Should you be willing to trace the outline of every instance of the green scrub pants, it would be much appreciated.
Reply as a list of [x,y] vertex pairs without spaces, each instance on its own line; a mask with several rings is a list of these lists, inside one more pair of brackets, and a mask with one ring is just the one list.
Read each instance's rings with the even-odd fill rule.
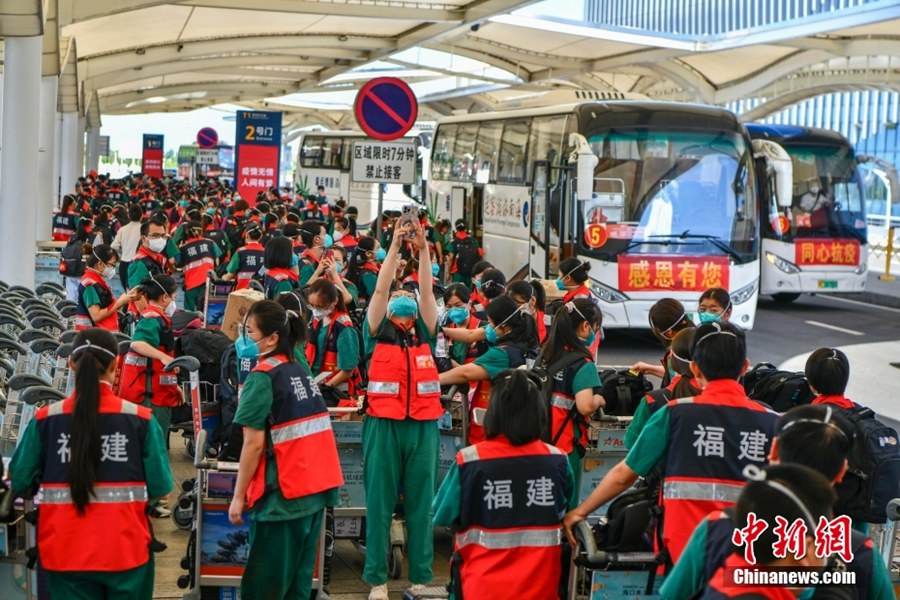
[[143,565],[126,571],[112,572],[91,571],[83,572],[47,571],[50,597],[71,600],[90,600],[124,598],[139,600],[152,600],[154,584],[154,560],[151,552],[149,561]]
[[414,584],[427,584],[433,579],[433,499],[436,485],[440,440],[437,421],[395,420],[366,416],[363,425],[364,484],[366,496],[366,550],[363,580],[373,586],[385,584],[388,578],[388,559],[391,519],[398,500],[398,493],[402,485],[406,519],[409,568],[408,580]]
[[577,450],[573,450],[567,457],[573,476],[573,490],[571,495],[568,500],[569,504],[568,510],[572,510],[577,507],[580,503],[579,497],[582,474],[582,459]]
[[202,285],[189,290],[184,291],[184,310],[191,311],[201,310],[204,305],[206,286]]
[[242,600],[309,600],[311,591],[319,539],[324,511],[318,511],[310,515],[296,519],[277,521],[262,521],[250,520],[250,546],[249,555],[241,583],[240,595]]

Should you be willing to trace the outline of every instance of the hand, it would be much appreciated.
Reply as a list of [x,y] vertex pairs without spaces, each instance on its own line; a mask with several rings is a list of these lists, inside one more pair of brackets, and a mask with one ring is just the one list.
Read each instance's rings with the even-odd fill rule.
[[421,250],[425,248],[427,243],[425,237],[424,230],[421,224],[417,219],[412,222],[412,230],[414,234],[412,242],[415,247]]
[[177,406],[185,405],[185,400],[184,389],[179,385],[176,389],[177,402]]
[[228,512],[228,517],[231,524],[236,525],[243,525],[244,523],[242,516],[244,510],[245,502],[243,498],[235,496],[230,504]]
[[644,374],[655,366],[644,362],[639,362],[634,364],[631,368],[637,370],[641,372],[641,374]]
[[563,523],[568,540],[573,548],[577,546],[577,542],[574,535],[573,530],[578,522],[585,520],[585,517],[579,515],[575,509],[566,514]]
[[604,396],[595,393],[593,397],[594,407],[595,412],[598,409],[606,406],[606,402]]

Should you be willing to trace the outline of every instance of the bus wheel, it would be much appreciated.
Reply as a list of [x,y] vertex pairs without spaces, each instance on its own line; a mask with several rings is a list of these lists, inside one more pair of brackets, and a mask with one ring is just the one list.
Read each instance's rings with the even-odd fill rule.
[[801,293],[776,293],[771,296],[776,302],[785,304],[790,303],[794,301],[800,297]]

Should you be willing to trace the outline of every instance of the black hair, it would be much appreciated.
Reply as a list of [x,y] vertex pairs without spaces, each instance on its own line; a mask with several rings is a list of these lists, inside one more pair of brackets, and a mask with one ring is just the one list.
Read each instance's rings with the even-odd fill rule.
[[506,284],[506,278],[502,271],[495,268],[488,268],[483,271],[481,280],[482,284],[481,290],[484,297],[488,300],[492,300],[500,296],[505,292]]
[[63,197],[63,201],[61,205],[61,212],[68,212],[68,210],[76,205],[78,200],[75,195],[71,194],[67,194]]
[[586,262],[582,262],[578,257],[571,257],[560,261],[558,269],[563,277],[568,276],[577,283],[581,284],[588,280],[588,273],[590,269],[590,263]]
[[289,238],[297,238],[300,234],[300,229],[298,224],[289,222],[285,224],[282,228],[282,236]]
[[692,397],[700,394],[703,389],[695,387],[692,383],[693,376],[690,366],[692,359],[691,349],[696,328],[686,328],[678,332],[673,338],[668,359],[668,366],[678,374],[682,376],[672,389],[673,398]]
[[285,237],[274,237],[267,242],[265,246],[264,265],[267,269],[278,268],[291,268],[293,263],[293,246],[291,240]]
[[149,236],[149,229],[150,225],[154,225],[159,227],[166,228],[167,223],[164,217],[158,214],[154,214],[151,218],[144,222],[141,227],[141,236]]
[[[807,467],[796,464],[781,464],[764,467],[765,481],[752,480],[747,482],[740,494],[735,509],[735,526],[741,528],[746,525],[749,512],[755,513],[757,519],[771,524],[756,540],[753,546],[758,564],[768,565],[776,561],[773,548],[777,538],[774,532],[776,517],[781,517],[792,523],[799,518],[807,524],[807,535],[812,535],[816,529],[820,517],[830,518],[836,495],[829,480],[819,473]],[[782,486],[788,490],[790,495],[781,489]]]
[[489,440],[501,435],[505,436],[513,446],[519,446],[539,440],[547,427],[548,418],[546,404],[541,393],[541,385],[534,374],[523,370],[509,369],[498,373],[491,381],[492,391],[484,423],[485,438]]
[[805,366],[805,374],[810,386],[823,395],[843,395],[849,382],[850,368],[849,361],[845,353],[835,348],[821,347],[810,354]]
[[324,278],[319,278],[310,285],[307,291],[307,299],[313,294],[319,295],[328,305],[335,304],[335,312],[346,312],[347,309],[342,295],[335,284],[329,280]]
[[589,298],[576,298],[568,303],[562,304],[557,311],[553,320],[553,324],[542,347],[542,355],[544,363],[548,365],[559,359],[567,350],[582,354],[589,359],[593,359],[592,354],[582,339],[577,336],[576,330],[582,323],[587,322],[592,329],[599,330],[602,324],[602,314],[598,308]]
[[518,302],[522,301],[527,304],[530,300],[535,299],[535,309],[543,311],[544,309],[546,296],[543,287],[539,282],[522,280],[518,280],[508,283],[506,290],[506,294]]
[[69,442],[70,456],[66,477],[78,514],[82,516],[93,492],[101,457],[101,444],[99,411],[101,391],[100,376],[105,373],[118,357],[118,347],[115,337],[105,329],[94,327],[78,332],[71,343],[74,349],[71,358],[76,373],[75,380],[74,407],[71,421]]
[[471,291],[467,285],[457,282],[448,285],[444,292],[443,297],[445,306],[453,297],[457,297],[461,301],[468,305],[471,298]]
[[155,301],[160,299],[165,295],[173,296],[177,289],[177,285],[174,279],[167,275],[152,275],[139,282],[140,291],[148,300]]
[[478,275],[483,273],[487,269],[493,268],[493,265],[489,262],[485,260],[482,260],[477,262],[473,265],[471,273],[473,278]]
[[706,290],[702,293],[698,300],[698,304],[704,300],[709,299],[715,301],[718,305],[722,307],[723,313],[728,311],[733,306],[728,291],[720,287],[714,287]]
[[337,217],[333,220],[334,225],[339,225],[345,230],[347,230],[349,226],[349,220],[345,217]]
[[253,225],[247,228],[245,233],[247,238],[252,241],[259,241],[263,238],[263,233],[261,229],[258,225],[253,224]]
[[292,310],[301,316],[297,325],[294,330],[295,335],[294,340],[295,344],[304,344],[308,336],[308,330],[309,310],[304,300],[298,290],[292,290],[292,291],[279,294],[275,301],[286,310]]
[[143,211],[140,205],[135,203],[128,206],[127,213],[128,220],[131,222],[141,222],[143,215]]
[[815,470],[830,480],[834,480],[839,473],[852,447],[855,434],[853,427],[842,415],[840,410],[826,404],[820,405],[803,405],[794,407],[781,416],[776,423],[774,431],[778,441],[779,462],[800,464]]
[[358,284],[361,267],[368,261],[367,252],[374,252],[378,240],[371,236],[362,236],[357,243],[357,250],[353,255],[346,275],[348,279]]
[[110,247],[109,245],[103,244],[95,246],[90,246],[86,244],[85,261],[87,267],[94,268],[97,264],[101,262],[107,265],[114,259],[118,262],[119,258],[118,252]]
[[317,237],[325,226],[324,222],[319,220],[311,219],[303,222],[299,227],[299,233],[304,244],[308,247],[313,247],[314,238]]
[[746,336],[744,330],[731,323],[724,323],[714,322],[703,324],[696,328],[691,349],[692,361],[696,364],[706,381],[725,379],[737,380],[745,366],[746,356]]
[[499,338],[504,342],[518,346],[524,350],[535,349],[540,345],[535,322],[531,316],[521,311],[515,301],[507,296],[501,295],[493,300],[484,310],[496,328],[502,324],[510,327],[511,331]]
[[305,328],[301,314],[291,309],[285,309],[280,303],[270,300],[262,300],[252,304],[247,314],[247,319],[253,318],[258,329],[266,337],[278,333],[278,342],[273,353],[286,355],[290,362],[295,362],[294,349],[305,337]]
[[[202,219],[200,223],[193,221],[186,223],[184,227],[184,234],[186,239],[201,238],[204,236],[204,225],[200,224],[206,220]],[[204,217],[208,217],[205,214]]]
[[679,300],[672,298],[662,298],[651,306],[648,315],[651,332],[666,347],[670,346],[670,341],[664,334],[670,332],[674,334],[682,329],[696,326],[692,320],[688,318],[684,306]]

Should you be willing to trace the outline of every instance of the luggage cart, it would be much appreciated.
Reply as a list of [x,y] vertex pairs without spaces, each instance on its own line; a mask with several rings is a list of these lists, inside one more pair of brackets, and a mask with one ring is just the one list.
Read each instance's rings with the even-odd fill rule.
[[203,327],[209,329],[221,329],[227,302],[228,296],[234,289],[235,282],[222,280],[215,277],[215,273],[211,271],[206,284],[204,303],[204,322]]
[[[249,525],[234,526],[228,521],[228,509],[236,481],[238,466],[237,462],[223,462],[207,459],[203,452],[195,452],[194,464],[197,469],[197,477],[192,489],[194,496],[195,516],[189,539],[186,555],[180,565],[189,572],[176,580],[179,588],[187,590],[183,596],[184,600],[202,600],[238,597],[240,584],[249,551]],[[183,356],[172,361],[164,370],[171,371],[179,367],[190,373],[190,389],[195,448],[205,448],[207,433],[203,427],[198,374],[200,363],[195,357]],[[312,598],[327,599],[323,586],[325,528],[323,519],[312,586]],[[243,521],[250,522],[245,512]]]

